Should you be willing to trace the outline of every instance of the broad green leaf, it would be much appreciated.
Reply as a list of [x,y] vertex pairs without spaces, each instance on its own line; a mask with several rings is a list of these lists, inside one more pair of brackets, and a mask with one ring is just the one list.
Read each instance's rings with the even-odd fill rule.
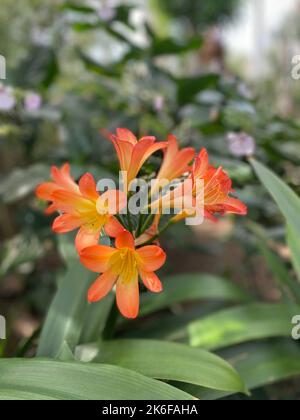
[[292,261],[293,265],[298,277],[299,282],[300,280],[300,238],[296,231],[288,224],[287,227],[287,240],[291,253]]
[[295,235],[300,236],[300,198],[295,194],[291,188],[287,185],[276,175],[269,169],[259,162],[251,158],[251,163],[256,173],[260,180],[264,185],[272,196],[276,202],[280,210],[288,222],[289,228],[293,231]]
[[291,276],[288,270],[285,266],[280,257],[273,252],[266,246],[264,242],[260,242],[259,247],[261,252],[273,273],[275,278],[278,282],[279,287],[282,291],[285,302],[296,301],[300,302],[300,289],[298,284],[294,280]]
[[48,312],[46,320],[42,330],[37,354],[41,357],[58,357],[65,340],[69,345],[72,352],[75,348],[81,335],[88,306],[86,295],[88,288],[94,278],[94,274],[86,270],[80,262],[75,249],[72,234],[71,236],[61,236],[61,252],[67,265],[67,270],[64,276],[61,280],[56,294]]
[[182,274],[178,275],[175,275],[162,279],[164,289],[161,294],[155,295],[148,293],[143,295],[141,299],[141,315],[147,315],[156,311],[169,307],[174,304],[188,301],[203,300],[241,301],[245,300],[247,297],[246,293],[239,287],[228,281],[219,277],[207,274]]
[[138,373],[119,367],[101,364],[84,364],[77,362],[60,362],[51,360],[27,359],[0,359],[0,400],[10,399],[39,400],[124,400],[130,400],[134,398],[138,400],[192,400],[192,396],[176,388],[169,385],[144,376]]
[[67,362],[75,360],[75,358],[71,349],[70,348],[70,347],[66,341],[65,340],[61,347],[60,351],[57,356],[57,359],[64,362]]
[[300,313],[300,307],[293,304],[288,305],[282,304],[272,304],[259,303],[255,304],[251,304],[224,310],[192,323],[188,327],[190,343],[193,347],[202,347],[208,349],[213,350],[252,340],[283,336],[286,337],[291,335],[291,321],[293,316]]
[[159,314],[159,316],[150,316],[146,318],[138,319],[133,329],[130,322],[124,322],[120,319],[122,330],[116,334],[118,338],[158,339],[161,340],[188,343],[188,333],[187,326],[193,321],[201,318],[224,308],[224,303],[220,302],[204,302],[200,304],[197,301],[197,303],[185,305],[181,307],[174,307],[174,310]]
[[[290,340],[276,340],[278,339],[262,343],[248,343],[231,348],[221,352],[221,356],[227,359],[237,370],[245,382],[247,389],[252,390],[264,386],[269,385],[295,377],[300,376],[300,349],[297,343]],[[213,400],[228,396],[231,394],[211,390],[186,384],[178,384],[180,388],[200,399],[207,400]]]
[[98,302],[90,304],[86,313],[83,326],[81,335],[79,341],[82,344],[91,342],[100,339],[102,334],[104,330],[112,307],[115,299],[115,293],[110,293],[106,298]]
[[158,379],[179,381],[191,383],[214,389],[239,392],[245,392],[245,387],[239,376],[229,364],[220,358],[209,352],[199,349],[192,348],[186,345],[152,340],[115,340],[111,341],[103,342],[99,345],[99,354],[93,361],[111,364],[127,368],[139,372],[143,375]]

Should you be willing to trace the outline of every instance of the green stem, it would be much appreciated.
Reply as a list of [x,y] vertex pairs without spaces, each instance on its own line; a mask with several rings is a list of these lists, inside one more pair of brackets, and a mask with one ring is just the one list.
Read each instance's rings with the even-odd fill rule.
[[142,226],[141,231],[140,229],[140,234],[143,234],[149,226],[150,223],[153,216],[151,212],[147,217],[143,225]]
[[155,235],[147,241],[140,246],[140,247],[144,247],[145,246],[150,245],[164,233],[173,223],[170,219],[163,228]]

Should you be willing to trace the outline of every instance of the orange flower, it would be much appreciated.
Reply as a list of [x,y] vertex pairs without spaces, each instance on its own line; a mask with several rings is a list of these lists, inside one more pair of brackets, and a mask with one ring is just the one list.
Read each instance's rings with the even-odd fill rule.
[[80,258],[83,265],[92,271],[102,273],[93,284],[88,291],[88,302],[95,302],[100,300],[105,297],[116,284],[116,296],[118,308],[123,315],[128,318],[136,318],[139,310],[139,288],[138,277],[140,276],[145,286],[152,292],[157,293],[162,291],[162,285],[158,277],[154,272],[159,269],[164,265],[166,258],[164,251],[159,247],[154,245],[142,247],[136,250],[133,235],[126,231],[118,236],[115,244],[116,248],[98,245],[83,249],[80,254]]
[[[246,205],[236,198],[230,197],[229,193],[233,192],[231,180],[221,167],[217,169],[210,165],[207,151],[204,148],[196,158],[193,166],[192,173],[189,178],[176,189],[162,197],[152,204],[152,210],[158,208],[161,210],[165,208],[178,209],[182,209],[182,205],[189,201],[190,205],[183,208],[179,214],[172,218],[173,223],[188,217],[193,217],[197,214],[197,210],[206,218],[216,221],[215,214],[219,214],[223,215],[228,213],[243,215],[247,215],[247,209]],[[197,208],[197,205],[202,207],[202,209]]]
[[164,159],[161,167],[157,177],[157,181],[154,185],[151,192],[153,195],[160,188],[166,185],[160,183],[165,180],[167,185],[173,180],[180,177],[185,173],[191,171],[191,167],[189,165],[192,161],[195,155],[195,148],[184,148],[180,151],[177,139],[174,135],[168,135],[168,145],[164,152]]
[[47,214],[58,211],[62,214],[55,219],[52,227],[55,233],[66,233],[79,228],[75,242],[78,252],[85,247],[97,244],[102,230],[105,229],[107,235],[115,237],[125,229],[122,226],[114,216],[126,203],[126,198],[124,194],[119,191],[110,190],[101,195],[97,192],[95,180],[91,174],[87,173],[81,178],[78,186],[70,175],[70,166],[66,164],[60,169],[53,167],[51,173],[54,182],[43,183],[36,189],[36,195],[41,199],[53,202],[46,211]]
[[166,143],[164,142],[156,143],[156,137],[144,137],[138,140],[132,132],[124,128],[118,128],[116,131],[117,135],[108,134],[109,139],[111,140],[115,148],[119,161],[121,170],[127,173],[127,185],[129,186],[131,181],[137,177],[138,173],[145,162],[152,154],[166,147]]

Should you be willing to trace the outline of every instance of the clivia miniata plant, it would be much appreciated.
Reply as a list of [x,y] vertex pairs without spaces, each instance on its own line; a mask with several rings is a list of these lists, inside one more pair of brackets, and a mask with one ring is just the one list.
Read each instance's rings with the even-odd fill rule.
[[[53,166],[51,172],[52,181],[41,184],[37,189],[36,193],[39,198],[51,203],[46,210],[46,214],[59,213],[53,224],[54,233],[62,234],[76,230],[75,246],[81,262],[87,269],[100,274],[88,290],[88,302],[97,302],[106,297],[111,290],[116,286],[116,300],[120,313],[127,318],[137,318],[139,311],[139,279],[150,292],[157,293],[163,292],[163,286],[156,272],[166,263],[166,254],[159,244],[160,237],[167,228],[182,220],[192,220],[200,224],[205,218],[216,221],[216,215],[230,214],[247,215],[247,206],[230,194],[233,192],[231,179],[221,167],[215,168],[210,164],[207,151],[203,148],[197,156],[193,148],[180,148],[175,136],[169,135],[166,142],[158,142],[155,137],[144,137],[138,140],[132,132],[124,128],[118,128],[115,135],[106,133],[114,146],[118,157],[122,179],[122,189],[110,189],[102,193],[98,191],[94,177],[89,173],[84,174],[77,184],[72,177],[68,163],[59,168]],[[132,184],[140,185],[137,178],[145,162],[155,153],[163,151],[162,164],[157,174],[153,173],[144,180],[146,204],[132,214],[132,207],[128,201],[133,198]],[[110,246],[101,244],[101,237],[109,238]],[[161,221],[168,214],[168,221],[161,227]],[[142,195],[139,190],[136,194]]]

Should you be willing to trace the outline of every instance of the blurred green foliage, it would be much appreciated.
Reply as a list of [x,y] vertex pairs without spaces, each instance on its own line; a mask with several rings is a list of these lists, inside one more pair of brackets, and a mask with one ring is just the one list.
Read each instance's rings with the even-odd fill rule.
[[[272,169],[299,194],[300,190],[300,126],[297,121],[280,117],[264,106],[241,79],[225,72],[208,72],[201,53],[207,41],[205,30],[236,15],[240,1],[212,1],[176,0],[136,2],[93,2],[54,0],[14,2],[2,0],[0,12],[0,53],[7,57],[8,79],[4,85],[11,87],[16,103],[9,111],[0,111],[0,238],[2,242],[0,272],[2,278],[15,277],[23,282],[22,296],[36,316],[44,316],[57,283],[62,281],[66,295],[76,273],[72,271],[62,276],[70,262],[61,252],[57,239],[50,231],[50,220],[41,213],[42,208],[32,195],[36,185],[48,177],[50,165],[70,161],[76,179],[89,170],[98,178],[117,174],[118,167],[111,145],[98,133],[102,127],[113,131],[117,127],[127,127],[139,135],[152,134],[163,140],[171,132],[177,135],[182,146],[206,147],[210,152],[212,163],[222,165],[230,174],[240,198],[249,205],[249,219],[264,227],[264,240],[284,244],[285,227],[277,207],[256,178],[246,160],[231,155],[226,138],[229,131],[246,132],[255,138],[257,145],[257,157]],[[244,294],[222,278],[211,278],[202,273],[189,284],[191,288],[182,293],[179,282],[172,295],[163,295],[156,303],[146,296],[145,314],[154,316],[136,323],[134,331],[123,321],[118,322],[117,336],[187,341],[186,330],[189,324],[220,309],[224,311],[230,301],[244,301]],[[93,311],[84,308],[86,324],[91,332],[86,338],[80,326],[72,324],[72,314],[82,313],[82,289],[89,280],[74,279],[82,286],[73,291],[77,298],[68,300],[70,308],[64,306],[59,295],[54,301],[64,315],[65,323],[60,323],[61,333],[53,351],[58,352],[70,336],[74,339],[70,351],[74,351],[77,344],[86,344],[87,340],[96,341],[103,332],[102,307]],[[174,244],[185,251],[214,255],[216,246],[206,245],[186,232],[181,245],[177,237],[183,233],[179,225],[169,237],[171,249]],[[258,254],[256,233],[239,219],[232,234],[249,258]],[[27,109],[26,98],[31,91],[42,97],[42,104],[35,109]],[[184,299],[191,300],[192,295],[215,303],[184,307]],[[271,381],[268,369],[259,381],[249,380],[246,385],[255,388]],[[280,261],[271,266],[281,267],[280,273],[291,270],[291,261]],[[52,306],[46,326],[57,323],[56,307]],[[260,353],[278,359],[267,344]],[[159,160],[153,156],[145,170],[156,168]],[[288,335],[288,328],[279,315],[280,331]],[[278,379],[286,379],[291,371],[287,368]],[[296,351],[288,346],[287,355]],[[222,272],[222,276],[228,277],[232,273]],[[105,308],[105,321],[110,308]],[[267,251],[265,242],[265,254],[273,261]],[[186,283],[191,278],[184,274]],[[251,368],[255,360],[248,361]]]

